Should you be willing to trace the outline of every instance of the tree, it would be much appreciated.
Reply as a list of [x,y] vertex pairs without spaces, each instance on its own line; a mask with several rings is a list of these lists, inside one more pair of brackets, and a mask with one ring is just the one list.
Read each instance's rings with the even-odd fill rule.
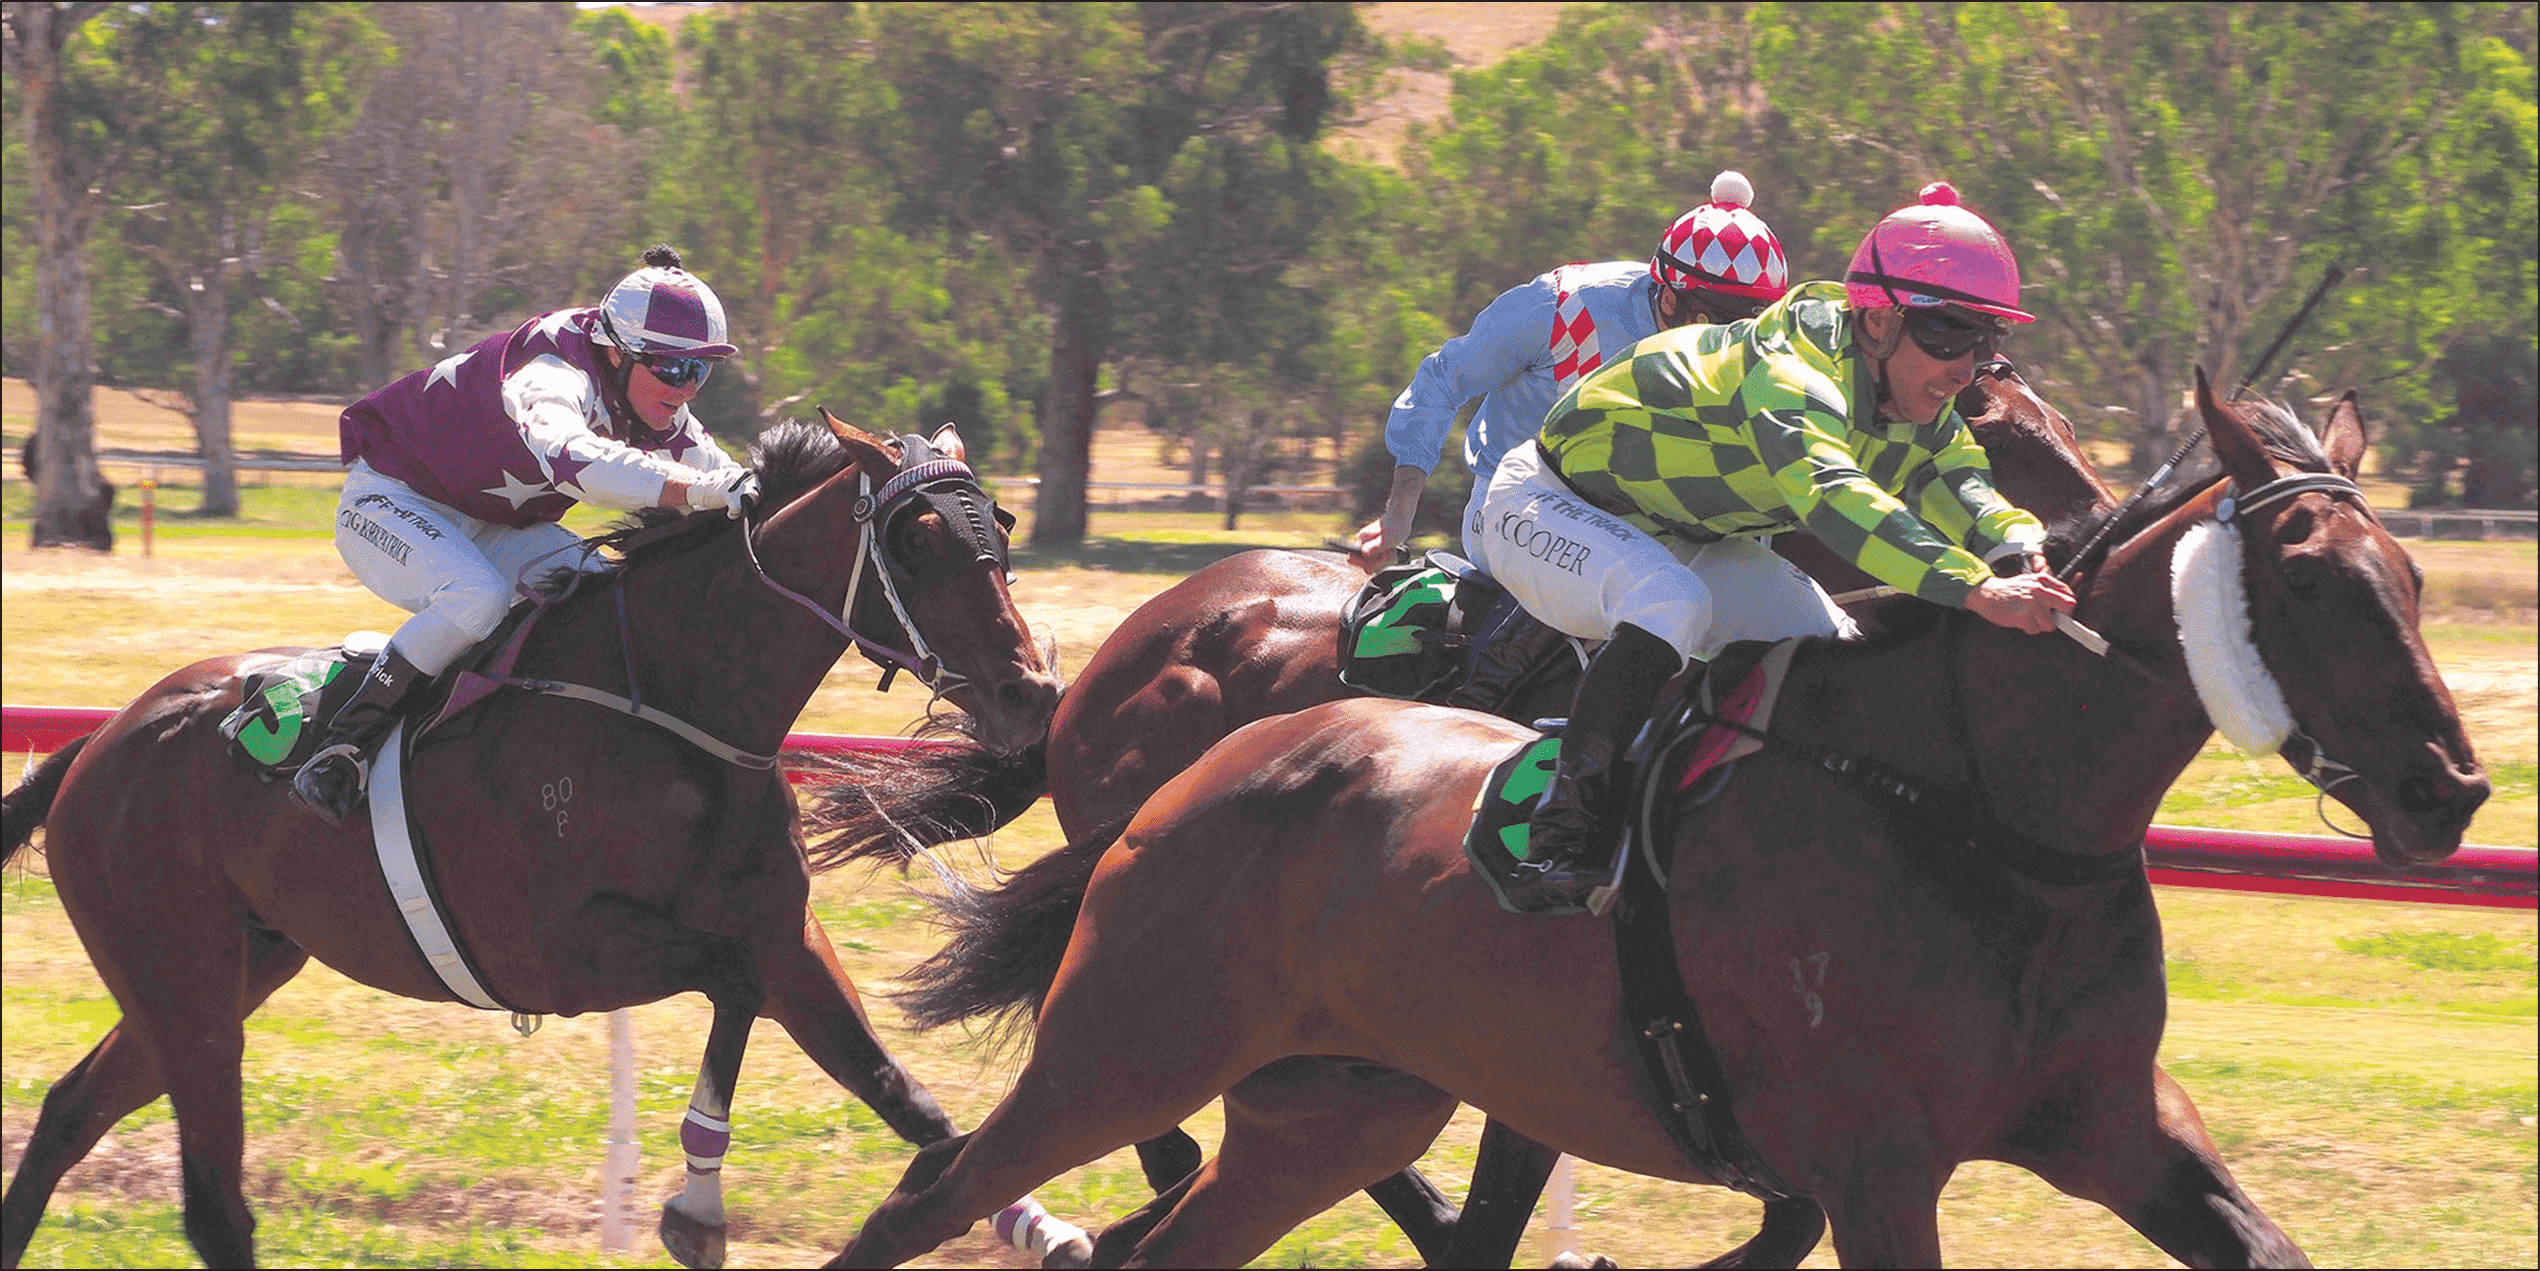
[[332,285],[359,340],[359,383],[370,387],[471,343],[508,319],[589,300],[633,266],[640,214],[669,102],[667,41],[658,32],[608,10],[578,20],[570,5],[466,3],[372,7],[394,50],[362,101],[359,115],[323,152],[316,183],[338,233]]
[[[2503,6],[2025,5],[1923,7],[1769,6],[1762,16],[1775,101],[1811,103],[1796,133],[1819,172],[1850,174],[1862,204],[1883,184],[1893,207],[1921,182],[1946,176],[2014,243],[2042,329],[2022,335],[2022,356],[2039,355],[2079,389],[2079,397],[2125,419],[2139,467],[2168,450],[2191,365],[2235,377],[2296,308],[2324,268],[2374,232],[2363,215],[2445,130],[2476,82],[2456,73],[2460,45],[2508,20]],[[2406,307],[2413,281],[2370,259],[2338,300],[2350,319],[2348,346],[2387,347],[2399,334],[2366,318]],[[2305,357],[2299,346],[2283,369],[2293,376]]]
[[34,546],[74,545],[110,549],[111,531],[99,514],[106,499],[94,448],[93,365],[86,244],[103,204],[95,185],[118,156],[100,119],[102,104],[114,98],[113,69],[77,32],[105,5],[13,2],[0,9],[0,44],[9,76],[16,84],[26,141],[31,209],[37,255],[38,333],[31,372],[39,406],[35,434],[37,503],[30,537]]
[[160,86],[146,101],[125,109],[120,138],[130,157],[114,190],[124,208],[123,241],[153,264],[182,304],[192,352],[193,386],[188,411],[197,436],[204,474],[199,515],[235,516],[238,496],[230,417],[233,369],[230,311],[240,287],[255,287],[274,215],[290,196],[305,154],[352,114],[375,56],[373,34],[358,5],[164,5],[120,28],[120,51],[130,66]]
[[[986,239],[1029,273],[1029,293],[1048,320],[1048,381],[1040,402],[1039,488],[1033,542],[1060,545],[1082,539],[1099,377],[1122,332],[1121,290],[1134,262],[1121,248],[1159,235],[1182,210],[1160,187],[1194,138],[1205,150],[1310,143],[1332,103],[1327,64],[1357,32],[1356,18],[1342,5],[1160,4],[877,6],[870,14],[874,37],[856,53],[888,109],[867,117],[859,142],[891,192],[893,227],[913,237],[941,235],[946,244]],[[1245,257],[1241,239],[1220,239],[1219,250]]]
[[867,14],[849,6],[741,6],[691,20],[681,35],[690,70],[689,107],[674,149],[680,155],[651,204],[665,210],[648,228],[690,251],[691,264],[724,298],[740,353],[729,378],[748,385],[741,397],[760,423],[817,403],[879,431],[906,420],[927,431],[960,415],[980,463],[1008,429],[1019,362],[1043,327],[1018,268],[990,242],[943,228],[889,225],[890,175],[877,169],[860,136],[895,109],[862,60],[876,33]]

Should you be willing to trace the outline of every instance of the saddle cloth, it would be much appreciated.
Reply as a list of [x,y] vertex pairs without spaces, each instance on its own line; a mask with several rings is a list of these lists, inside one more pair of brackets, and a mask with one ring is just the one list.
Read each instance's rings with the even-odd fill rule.
[[267,782],[291,776],[319,748],[326,731],[324,724],[363,681],[387,639],[377,632],[354,632],[338,648],[316,650],[245,675],[240,706],[222,719],[217,729]]
[[1497,712],[1504,703],[1459,701],[1457,692],[1472,681],[1486,645],[1532,646],[1528,665],[1539,670],[1548,659],[1570,659],[1568,641],[1523,610],[1491,576],[1451,553],[1435,551],[1376,573],[1344,609],[1340,631],[1339,678],[1352,688],[1382,696],[1441,704],[1477,706]]
[[[1759,732],[1766,730],[1799,640],[1733,643],[1705,672],[1680,682],[1652,713],[1652,723],[1635,745],[1621,783],[1629,793],[1626,808],[1651,809],[1715,771],[1725,780],[1728,765],[1762,748],[1759,740],[1735,728],[1716,726],[1723,721]],[[1530,857],[1527,836],[1531,814],[1555,771],[1560,739],[1556,732],[1523,743],[1496,765],[1480,790],[1464,845],[1468,857],[1503,909],[1524,913],[1508,902],[1506,890]],[[1635,834],[1644,844],[1655,843],[1657,835],[1643,831]],[[1618,819],[1638,830],[1639,813]],[[1558,914],[1584,912],[1576,907],[1535,912]],[[1663,879],[1665,861],[1651,860],[1655,872]],[[1716,785],[1703,799],[1717,795]],[[1626,825],[1614,825],[1618,837]]]

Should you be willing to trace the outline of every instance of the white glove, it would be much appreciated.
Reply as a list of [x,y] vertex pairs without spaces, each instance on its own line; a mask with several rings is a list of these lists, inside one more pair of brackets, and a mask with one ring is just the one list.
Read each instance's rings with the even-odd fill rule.
[[695,509],[723,508],[730,517],[737,519],[744,515],[758,493],[758,479],[752,470],[737,467],[713,472],[688,485],[685,496],[688,507]]

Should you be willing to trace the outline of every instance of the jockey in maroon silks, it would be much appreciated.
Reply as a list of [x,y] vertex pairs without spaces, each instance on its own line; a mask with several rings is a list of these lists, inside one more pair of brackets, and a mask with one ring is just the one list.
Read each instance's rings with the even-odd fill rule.
[[615,508],[723,509],[737,518],[755,491],[755,476],[716,445],[687,407],[718,361],[735,353],[719,298],[665,244],[645,252],[645,266],[618,282],[600,306],[553,311],[380,388],[347,408],[339,421],[343,460],[350,468],[335,520],[338,552],[366,587],[413,614],[390,638],[366,679],[329,721],[326,742],[295,776],[291,797],[313,815],[338,824],[362,804],[368,774],[363,755],[383,734],[413,687],[441,673],[498,625],[525,578],[551,568],[592,566],[578,536],[557,522],[577,501]]

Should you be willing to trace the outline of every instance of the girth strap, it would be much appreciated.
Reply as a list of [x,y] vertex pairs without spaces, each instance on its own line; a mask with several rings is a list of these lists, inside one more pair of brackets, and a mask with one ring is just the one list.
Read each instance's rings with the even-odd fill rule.
[[1771,1170],[1744,1135],[1732,1110],[1727,1083],[1680,972],[1666,891],[1636,852],[1626,867],[1624,897],[1614,924],[1625,1020],[1659,1095],[1661,1124],[1693,1164],[1734,1189],[1770,1202],[1798,1195]]

